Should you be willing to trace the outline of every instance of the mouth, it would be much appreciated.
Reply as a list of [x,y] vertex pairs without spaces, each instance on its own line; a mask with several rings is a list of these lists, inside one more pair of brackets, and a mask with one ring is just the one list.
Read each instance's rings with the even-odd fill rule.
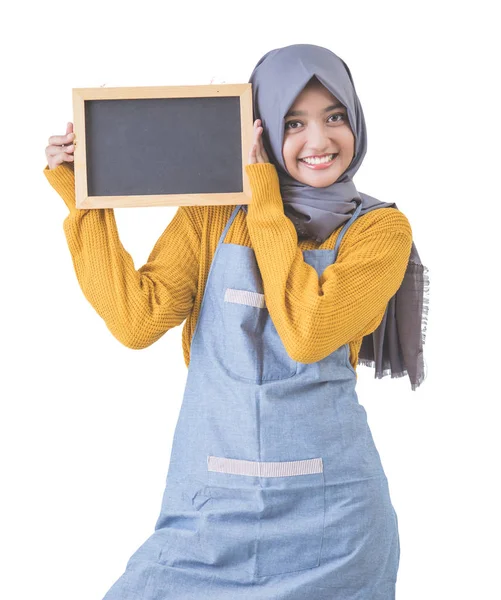
[[310,169],[317,170],[325,169],[329,167],[337,160],[338,154],[328,154],[330,155],[325,155],[320,158],[310,159],[298,159],[298,161],[306,167]]

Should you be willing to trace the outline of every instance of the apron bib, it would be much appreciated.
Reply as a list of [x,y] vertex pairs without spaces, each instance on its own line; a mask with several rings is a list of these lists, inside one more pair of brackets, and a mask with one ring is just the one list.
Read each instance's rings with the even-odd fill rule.
[[[154,533],[130,558],[125,572],[108,592],[104,600],[227,599],[332,599],[333,595],[344,600],[392,600],[400,555],[397,518],[390,500],[387,480],[367,422],[367,416],[355,393],[356,375],[350,362],[348,342],[323,359],[307,365],[290,359],[268,312],[260,273],[253,248],[223,242],[240,206],[236,207],[223,231],[211,265],[197,324],[192,340],[186,387],[174,435],[165,489]],[[333,250],[303,250],[304,260],[320,274],[335,261],[342,238],[361,210],[361,204],[344,225]]]

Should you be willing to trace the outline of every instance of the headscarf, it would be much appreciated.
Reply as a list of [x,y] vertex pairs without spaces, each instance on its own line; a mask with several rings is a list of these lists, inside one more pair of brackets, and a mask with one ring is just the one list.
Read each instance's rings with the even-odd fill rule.
[[[359,216],[379,208],[390,207],[398,209],[396,203],[383,202],[367,194],[358,192],[352,179],[362,162],[367,150],[367,134],[363,110],[356,92],[351,72],[345,62],[330,50],[312,44],[296,44],[268,51],[257,63],[248,82],[252,84],[254,120],[261,119],[263,128],[262,141],[270,161],[277,170],[285,213],[295,226],[299,238],[310,238],[322,243],[339,227],[349,220],[358,205],[362,203]],[[345,106],[355,141],[355,151],[353,159],[346,171],[330,186],[317,188],[303,183],[291,177],[287,170],[282,151],[284,135],[284,118],[299,94],[314,76]],[[376,330],[363,338],[357,363],[375,368],[375,379],[389,375],[393,378],[408,375],[414,392],[425,378],[423,350],[426,335],[429,285],[428,270],[421,262],[417,249],[412,241],[410,257],[401,286],[388,303],[382,321]],[[248,205],[242,205],[246,213]]]

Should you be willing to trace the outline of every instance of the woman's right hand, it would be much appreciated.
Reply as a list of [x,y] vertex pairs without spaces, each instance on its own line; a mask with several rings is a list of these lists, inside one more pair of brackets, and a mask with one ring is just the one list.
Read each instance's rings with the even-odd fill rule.
[[48,141],[49,145],[46,147],[45,152],[49,169],[54,169],[65,161],[71,163],[75,160],[73,154],[75,145],[74,141],[75,135],[73,132],[73,123],[68,122],[65,135],[61,135],[51,136]]

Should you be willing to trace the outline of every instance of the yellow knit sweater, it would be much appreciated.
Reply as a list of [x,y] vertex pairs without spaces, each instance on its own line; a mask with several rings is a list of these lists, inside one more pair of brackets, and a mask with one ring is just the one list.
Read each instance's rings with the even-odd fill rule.
[[[315,269],[304,261],[302,251],[308,249],[333,249],[341,227],[322,243],[298,239],[294,226],[284,212],[276,168],[270,162],[245,165],[253,194],[247,216],[240,210],[223,241],[253,248],[262,277],[266,306],[285,348],[292,359],[304,363],[319,361],[349,341],[351,365],[356,369],[362,338],[376,329],[382,320],[387,303],[401,285],[409,258],[412,242],[412,231],[408,220],[402,212],[393,208],[376,209],[357,218],[347,231],[340,246],[336,262],[327,267],[319,278]],[[189,366],[191,341],[198,317],[210,266],[221,234],[235,206],[180,206],[154,247],[146,264],[136,271],[132,258],[120,242],[113,209],[76,209],[75,204],[75,188],[73,164],[63,163],[53,170],[45,167],[44,174],[70,210],[63,225],[78,281],[85,296],[117,339],[128,348],[141,349],[152,344],[171,328],[184,322],[182,341],[185,364]]]

